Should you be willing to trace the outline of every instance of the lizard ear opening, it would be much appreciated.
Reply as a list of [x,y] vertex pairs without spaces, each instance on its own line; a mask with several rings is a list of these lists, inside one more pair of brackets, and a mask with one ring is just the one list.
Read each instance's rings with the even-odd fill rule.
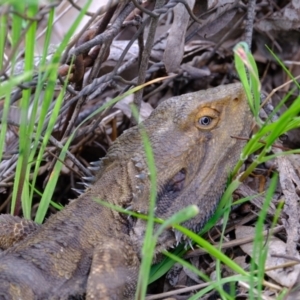
[[217,111],[211,108],[206,107],[202,107],[196,115],[195,122],[196,127],[202,130],[210,130],[212,129],[218,124],[219,118],[220,113]]
[[172,192],[172,193],[176,192],[180,192],[184,187],[185,180],[186,176],[186,170],[184,169],[182,169],[172,177],[165,187],[164,187],[166,192]]

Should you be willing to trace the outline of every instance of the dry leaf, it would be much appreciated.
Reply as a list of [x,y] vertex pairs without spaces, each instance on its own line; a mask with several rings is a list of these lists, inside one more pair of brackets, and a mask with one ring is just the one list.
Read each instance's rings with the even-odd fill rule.
[[258,22],[256,26],[257,29],[263,32],[275,30],[276,31],[280,31],[297,30],[300,26],[300,1],[298,0],[294,0],[286,6],[280,11],[272,14],[270,17],[266,18],[263,19]]
[[[283,241],[273,236],[268,238],[267,238],[265,247],[268,247],[268,252],[266,261],[265,268],[269,268],[278,266],[283,264],[287,262],[288,260],[284,258],[272,257],[271,254],[282,255],[287,255],[287,245]],[[286,268],[281,268],[265,272],[270,277],[275,281],[283,286],[288,287],[292,287],[295,283],[297,279],[300,272],[300,265],[295,265],[297,266]],[[255,235],[255,228],[248,226],[240,226],[235,229],[236,238],[239,239]],[[245,253],[252,257],[253,249],[253,242],[251,242],[240,246]],[[300,257],[298,254],[297,256],[298,260]]]
[[208,0],[207,3],[207,8],[210,9],[220,6],[227,4],[231,4],[234,3],[235,0]]
[[[130,109],[130,104],[133,103],[133,95],[130,95],[124,98],[116,104],[115,103],[114,107],[119,109],[123,112],[126,117],[130,119],[132,114],[131,107]],[[140,115],[140,121],[147,119],[153,110],[153,108],[150,104],[143,101],[141,102]]]
[[[299,228],[299,217],[300,213],[299,206],[299,197],[296,191],[296,186],[299,191],[300,185],[300,180],[294,169],[289,156],[278,156],[277,159],[278,168],[279,172],[280,184],[284,195],[285,203],[283,211],[287,216],[287,218],[282,218],[283,226],[284,224],[287,234],[287,244],[288,246],[287,251],[288,255],[292,256],[296,256],[298,253],[297,247],[297,243],[299,240],[299,236],[298,232]],[[279,152],[279,150],[275,150]]]
[[[177,71],[180,66],[183,57],[184,49],[185,37],[187,28],[189,21],[190,16],[183,4],[179,3],[174,7],[174,20],[168,36],[166,48],[164,53],[163,60],[166,69],[168,73]],[[186,0],[186,2],[189,6],[189,7],[193,8],[195,0]]]

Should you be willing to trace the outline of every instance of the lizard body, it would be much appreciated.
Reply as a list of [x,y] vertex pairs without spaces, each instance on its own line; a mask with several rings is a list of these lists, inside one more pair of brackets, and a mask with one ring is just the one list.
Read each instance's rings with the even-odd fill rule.
[[[30,226],[30,222],[6,215],[0,217],[3,225],[0,231],[0,247],[7,249],[0,254],[0,299],[67,299],[71,296],[86,295],[87,299],[133,299],[141,257],[141,251],[146,225],[145,221],[139,219],[131,221],[118,212],[97,203],[94,199],[101,199],[109,203],[147,214],[150,189],[150,184],[143,144],[138,126],[125,131],[114,143],[103,160],[96,180],[88,190],[58,213],[52,216],[41,226]],[[213,213],[223,192],[229,172],[235,166],[245,142],[230,136],[248,136],[251,128],[251,116],[242,86],[238,83],[171,98],[160,104],[147,120],[142,123],[149,138],[154,155],[157,174],[157,195],[155,216],[166,219],[176,212],[190,204],[196,204],[201,212],[183,225],[197,232]],[[171,230],[166,230],[160,235],[156,248],[156,254],[176,244],[180,238]],[[27,227],[29,234],[22,240],[21,228]]]

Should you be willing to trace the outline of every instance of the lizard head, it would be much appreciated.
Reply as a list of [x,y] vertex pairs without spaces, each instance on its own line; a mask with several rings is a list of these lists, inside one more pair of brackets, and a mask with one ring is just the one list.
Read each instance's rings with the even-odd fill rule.
[[[146,121],[142,125],[149,139],[155,160],[157,183],[157,194],[155,215],[160,218],[165,219],[187,206],[192,204],[197,205],[200,211],[198,215],[184,224],[187,228],[198,231],[213,213],[224,190],[229,173],[239,159],[245,141],[234,137],[248,137],[250,132],[252,119],[244,91],[240,83],[236,83],[180,96],[171,98],[161,103]],[[108,157],[117,155],[119,161],[125,161],[132,196],[129,204],[132,210],[147,214],[150,190],[150,183],[144,147],[140,134],[141,130],[137,126],[123,134],[112,147],[108,153]],[[131,236],[138,243],[142,243],[145,229],[145,221],[138,219],[133,226]],[[170,242],[171,229],[160,237],[159,243],[166,248],[166,242]]]

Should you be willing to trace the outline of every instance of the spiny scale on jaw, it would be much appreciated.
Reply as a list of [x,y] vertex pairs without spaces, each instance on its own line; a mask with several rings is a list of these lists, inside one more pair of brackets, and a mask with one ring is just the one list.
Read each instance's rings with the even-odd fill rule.
[[139,162],[135,164],[135,168],[136,167],[138,171],[140,171],[144,168],[142,164]]
[[79,195],[79,196],[85,192],[85,190],[83,189],[79,189],[73,188],[71,189]]
[[96,172],[100,170],[100,167],[98,166],[89,166],[88,169],[92,171]]
[[176,245],[177,247],[179,243],[181,243],[183,235],[183,233],[179,231],[175,230],[174,231],[176,241]]
[[177,247],[180,243],[184,243],[184,245],[185,249],[190,248],[193,250],[194,250],[192,243],[192,240],[185,235],[181,232],[175,229],[173,229],[174,234],[176,242],[174,246]]
[[91,186],[91,182],[87,182],[89,183],[82,181],[77,183],[80,185],[82,185],[86,188],[89,188]]
[[144,182],[148,177],[148,175],[144,173],[139,173],[141,174],[135,175],[136,178]]
[[86,188],[84,189],[80,189],[72,188],[72,190],[76,192],[79,195],[83,194],[87,188],[88,188],[95,182],[96,178],[96,172],[97,174],[103,165],[103,162],[104,158],[102,158],[97,161],[91,162],[89,167],[87,168],[92,171],[93,174],[95,174],[95,176],[87,176],[89,177],[83,176],[82,179],[83,181],[77,183],[80,185],[82,185]]
[[142,184],[138,185],[137,184],[136,189],[138,194],[141,195],[144,190],[144,185]]
[[102,163],[102,159],[99,159],[99,160],[91,162],[90,163],[91,166],[97,167],[97,165],[100,169]]
[[95,176],[91,176],[87,177],[83,176],[82,179],[86,182],[90,182],[91,183],[95,181]]
[[131,160],[135,163],[139,163],[140,162],[140,158],[136,157],[132,157]]
[[[127,221],[129,222],[129,226],[127,227],[132,228],[134,225],[135,221],[135,217],[131,216],[132,215],[127,215]],[[132,211],[132,207],[130,204],[129,206],[123,207],[126,211]]]
[[192,240],[188,238],[188,239],[185,240],[185,247],[184,245],[185,249],[191,248],[190,249],[194,250],[193,243],[192,245]]
[[135,156],[131,158],[131,160],[134,164],[134,165],[138,172],[138,176],[137,174],[136,177],[137,179],[139,175],[141,174],[145,174],[146,178],[145,176],[145,180],[149,174],[147,166],[144,162],[143,158],[136,156]]

